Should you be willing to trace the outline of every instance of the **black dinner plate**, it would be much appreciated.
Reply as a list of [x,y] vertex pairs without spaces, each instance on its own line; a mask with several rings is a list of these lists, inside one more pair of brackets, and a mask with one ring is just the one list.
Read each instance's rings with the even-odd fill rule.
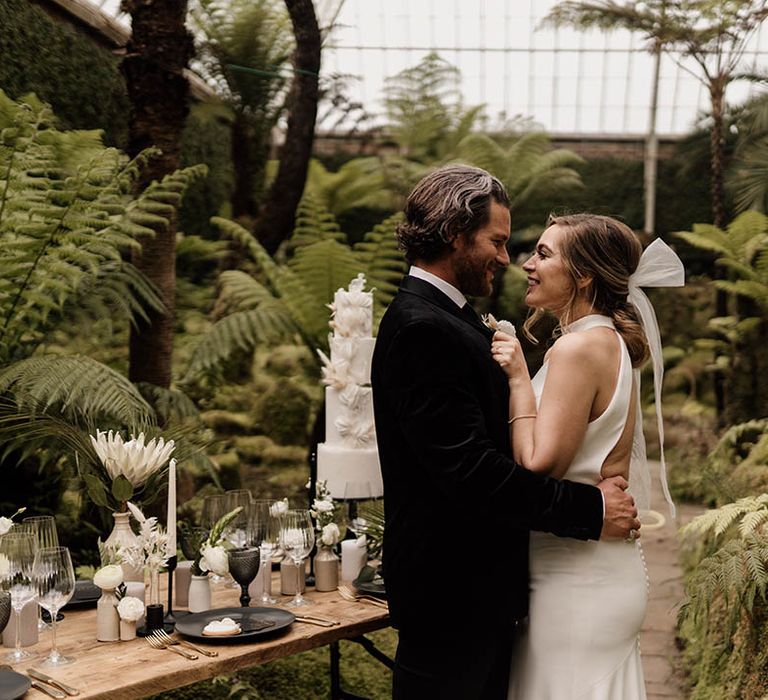
[[[228,643],[244,641],[258,641],[259,637],[269,636],[291,625],[295,620],[295,616],[289,611],[275,608],[257,607],[252,608],[234,607],[228,607],[191,614],[183,617],[176,622],[176,631],[185,637],[207,643]],[[228,617],[241,624],[242,630],[240,634],[228,636],[207,636],[202,634],[203,628],[213,620],[219,620]],[[272,622],[270,626],[259,629],[248,629],[248,624],[251,619],[257,624],[264,622]]]
[[359,579],[355,579],[352,583],[353,585],[359,592],[374,596],[379,598],[386,599],[386,592],[384,582],[368,581],[359,581]]
[[85,607],[95,605],[101,595],[101,590],[94,584],[92,580],[79,580],[75,582],[75,590],[71,599],[61,610]]
[[31,686],[30,678],[13,671],[4,670],[0,670],[0,700],[14,700],[23,696]]

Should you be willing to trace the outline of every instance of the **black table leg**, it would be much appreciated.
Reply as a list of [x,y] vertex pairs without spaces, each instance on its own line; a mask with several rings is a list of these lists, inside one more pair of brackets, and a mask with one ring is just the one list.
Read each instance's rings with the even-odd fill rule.
[[[340,660],[341,654],[338,640],[329,644],[330,655],[331,695],[331,700],[366,700],[366,698],[347,692],[341,687],[340,666]],[[376,648],[373,642],[363,636],[360,636],[347,640],[360,644],[365,650],[370,655],[384,665],[391,669],[394,667],[394,661]]]

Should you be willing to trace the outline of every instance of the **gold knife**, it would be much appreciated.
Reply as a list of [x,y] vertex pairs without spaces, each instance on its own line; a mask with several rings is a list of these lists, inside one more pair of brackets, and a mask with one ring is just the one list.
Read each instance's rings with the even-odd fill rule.
[[31,679],[31,687],[32,687],[44,693],[57,700],[62,700],[68,697],[66,694],[53,686],[37,680]]
[[80,694],[80,691],[39,671],[33,668],[28,668],[27,672],[29,676],[53,686],[63,691],[70,696],[76,696]]
[[336,623],[329,621],[325,620],[321,620],[314,618],[299,616],[295,616],[295,621],[319,626],[324,627],[333,627]]

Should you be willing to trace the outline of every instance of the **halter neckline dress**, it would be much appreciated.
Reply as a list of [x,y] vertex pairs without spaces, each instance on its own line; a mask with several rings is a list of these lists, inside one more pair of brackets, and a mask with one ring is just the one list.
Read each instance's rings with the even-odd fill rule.
[[[639,633],[646,610],[648,581],[640,541],[582,541],[559,537],[546,533],[532,532],[530,542],[530,602],[529,627],[513,660],[509,696],[511,700],[645,700],[646,696],[639,645]],[[621,351],[619,374],[613,396],[606,410],[589,424],[582,444],[563,478],[593,485],[599,483],[601,466],[618,442],[624,430],[633,398],[631,361],[623,338],[616,332]],[[616,328],[609,316],[587,315],[570,325],[565,332],[580,332],[598,328]],[[534,393],[539,404],[547,373],[547,362],[533,378]]]

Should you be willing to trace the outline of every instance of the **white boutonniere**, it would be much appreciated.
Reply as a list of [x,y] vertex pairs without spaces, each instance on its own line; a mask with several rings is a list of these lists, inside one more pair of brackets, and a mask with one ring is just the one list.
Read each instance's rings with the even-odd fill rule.
[[482,320],[485,325],[492,330],[501,332],[516,338],[516,330],[513,324],[507,320],[498,320],[490,313],[482,317]]

